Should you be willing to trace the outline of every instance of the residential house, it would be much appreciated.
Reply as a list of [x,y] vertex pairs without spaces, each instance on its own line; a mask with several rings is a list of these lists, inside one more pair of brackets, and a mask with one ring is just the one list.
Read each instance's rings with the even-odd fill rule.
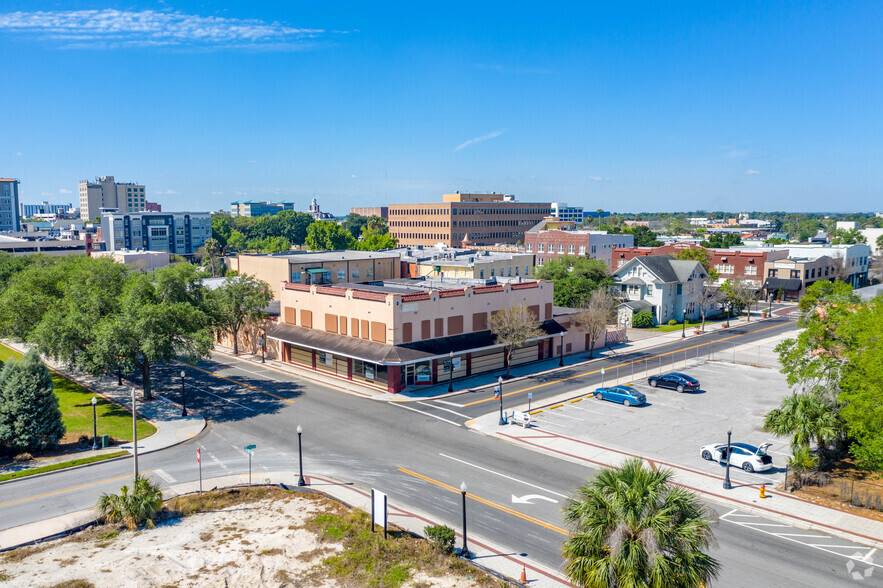
[[667,254],[636,257],[630,260],[613,272],[614,281],[624,301],[617,308],[617,324],[621,326],[631,326],[634,313],[647,311],[652,314],[657,324],[665,324],[671,320],[682,321],[685,317],[694,320],[701,318],[701,312],[695,300],[698,290],[692,286],[708,279],[708,275],[699,261],[679,260]]

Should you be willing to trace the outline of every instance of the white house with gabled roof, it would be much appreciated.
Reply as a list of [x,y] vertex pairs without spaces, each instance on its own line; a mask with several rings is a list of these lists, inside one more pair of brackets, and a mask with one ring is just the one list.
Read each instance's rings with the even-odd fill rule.
[[653,315],[657,324],[665,324],[671,320],[682,321],[685,317],[693,321],[701,318],[700,310],[695,302],[695,297],[702,288],[692,287],[695,282],[698,286],[709,277],[699,261],[677,259],[669,254],[635,257],[613,272],[614,281],[623,301],[617,308],[617,320],[619,326],[631,326],[633,314],[646,310]]

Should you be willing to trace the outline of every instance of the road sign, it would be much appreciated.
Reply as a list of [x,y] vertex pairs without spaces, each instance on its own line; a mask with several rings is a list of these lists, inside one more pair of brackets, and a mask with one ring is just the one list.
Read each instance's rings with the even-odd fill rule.
[[531,400],[532,398],[532,392],[528,392],[528,400]]
[[255,454],[254,453],[254,449],[256,449],[256,445],[252,444],[253,445],[248,445],[244,447],[245,451],[246,451],[251,455]]
[[601,369],[601,375],[604,375],[605,373],[605,369],[603,366]]
[[200,449],[197,449],[196,451],[196,455],[198,464],[201,463]]

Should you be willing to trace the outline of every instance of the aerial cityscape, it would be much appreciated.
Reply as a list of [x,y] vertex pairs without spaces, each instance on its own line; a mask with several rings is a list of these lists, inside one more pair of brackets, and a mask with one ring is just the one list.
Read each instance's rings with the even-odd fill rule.
[[883,575],[883,171],[880,158],[883,46],[879,5],[806,3],[678,4],[314,4],[14,2],[0,6],[0,53],[7,75],[0,171],[0,587],[239,586],[594,587],[880,586]]

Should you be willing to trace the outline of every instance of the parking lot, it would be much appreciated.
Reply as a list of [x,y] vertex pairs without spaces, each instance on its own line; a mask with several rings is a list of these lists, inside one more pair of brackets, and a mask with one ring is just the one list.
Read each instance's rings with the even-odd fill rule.
[[[791,393],[784,377],[775,369],[718,362],[699,361],[686,369],[676,369],[699,380],[701,386],[698,392],[679,393],[673,390],[649,387],[645,378],[637,379],[631,384],[648,398],[645,406],[632,407],[588,397],[576,402],[566,402],[559,406],[531,415],[536,428],[573,437],[697,470],[720,475],[723,469],[717,462],[705,461],[700,456],[700,447],[712,443],[726,443],[728,426],[733,428],[732,443],[746,443],[756,446],[766,441],[774,443],[767,451],[773,459],[773,468],[766,472],[750,473],[739,471],[733,477],[751,483],[781,481],[784,477],[786,460],[790,453],[787,439],[778,438],[762,431],[764,415],[780,404],[781,399]],[[594,389],[585,389],[587,395]],[[619,384],[629,383],[620,379]]]

